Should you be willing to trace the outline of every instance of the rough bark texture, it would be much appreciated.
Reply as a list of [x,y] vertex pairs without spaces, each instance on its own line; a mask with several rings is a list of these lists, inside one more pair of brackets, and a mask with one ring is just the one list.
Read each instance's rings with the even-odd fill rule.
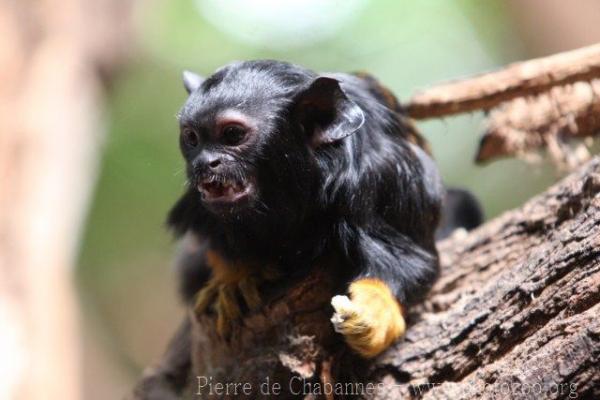
[[[286,296],[274,301],[256,313],[245,318],[242,324],[235,324],[230,341],[225,343],[220,340],[215,328],[216,322],[214,318],[206,315],[198,316],[192,312],[190,316],[193,322],[193,333],[192,338],[194,375],[210,378],[215,382],[251,383],[252,389],[248,394],[237,390],[237,396],[252,399],[268,393],[260,386],[267,382],[280,384],[283,398],[293,397],[288,389],[290,381],[295,383],[296,377],[310,381],[319,381],[324,364],[341,350],[339,339],[335,336],[330,320],[333,310],[329,303],[335,292],[332,278],[324,268],[319,270],[289,290]],[[229,398],[234,396],[211,395],[208,390],[204,389],[199,392],[207,398]]]
[[[401,384],[440,384],[423,398],[476,398],[480,396],[502,395],[507,390],[506,384],[529,384],[530,394],[513,393],[516,398],[566,398],[565,394],[551,395],[556,385],[575,385],[578,394],[596,398],[600,393],[600,268],[600,158],[595,158],[582,169],[517,210],[505,214],[466,236],[452,238],[440,244],[444,272],[431,294],[419,321],[410,328],[405,341],[376,362],[380,379]],[[532,395],[531,391],[537,383],[543,395]],[[410,387],[402,386],[393,390],[405,395]]]
[[587,81],[600,77],[600,44],[591,46],[542,58],[530,60],[510,65],[498,71],[482,74],[470,79],[466,79],[439,85],[423,91],[415,95],[406,106],[406,111],[412,118],[421,119],[439,117],[473,111],[481,109],[490,109],[503,102],[527,95],[534,95],[545,92],[553,87],[566,85],[579,81]]
[[477,162],[486,162],[498,157],[518,156],[528,159],[535,157],[537,150],[547,147],[553,161],[566,169],[572,169],[589,159],[589,153],[583,144],[573,147],[569,145],[572,139],[593,138],[600,133],[600,79],[589,82],[581,82],[563,87],[555,87],[548,92],[534,97],[524,97],[507,102],[492,110],[486,122],[486,128],[478,149]]
[[[555,165],[564,170],[572,170],[590,158],[586,146],[591,144],[592,139],[600,133],[600,118],[598,112],[600,105],[598,89],[600,74],[600,43],[575,50],[510,65],[500,70],[436,86],[416,94],[403,107],[409,116],[416,119],[425,119],[481,110],[490,111],[486,129],[481,139],[476,157],[477,162],[485,162],[502,156],[518,156],[526,160],[539,160],[537,150],[547,149]],[[583,142],[570,143],[573,138],[588,140]]]
[[[424,305],[412,312],[406,338],[369,364],[360,362],[345,350],[328,324],[333,278],[322,272],[303,281],[285,297],[244,320],[245,326],[226,344],[216,339],[212,331],[213,321],[193,321],[195,375],[210,378],[217,382],[249,382],[253,388],[248,398],[261,398],[261,390],[272,388],[277,381],[290,398],[290,383],[300,398],[335,398],[323,393],[328,383],[334,392],[344,383],[343,394],[359,393],[374,399],[425,398],[467,399],[482,398],[598,398],[600,394],[600,183],[600,158],[595,158],[581,169],[519,209],[506,213],[469,234],[459,233],[439,244],[444,272]],[[207,398],[232,398],[237,396],[210,393],[205,390],[201,393]],[[238,386],[237,397],[243,397],[242,389]],[[313,384],[308,388],[300,379]]]

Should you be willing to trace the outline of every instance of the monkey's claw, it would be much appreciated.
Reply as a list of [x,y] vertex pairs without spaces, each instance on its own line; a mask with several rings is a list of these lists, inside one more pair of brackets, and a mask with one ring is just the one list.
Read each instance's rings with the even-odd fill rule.
[[335,312],[331,319],[335,331],[344,335],[345,340],[352,349],[366,358],[374,357],[383,351],[397,339],[405,333],[405,322],[399,305],[384,282],[368,279],[361,279],[353,283],[349,289],[351,298],[343,295],[334,296],[331,301]]
[[357,314],[357,310],[355,306],[352,302],[347,296],[343,295],[338,295],[331,298],[331,303],[335,311],[331,319],[331,321],[333,324],[335,331],[342,334],[344,329],[343,325],[345,321]]
[[207,285],[198,292],[194,311],[198,314],[203,314],[210,310],[216,313],[217,318],[216,322],[217,332],[223,339],[228,339],[234,326],[243,316],[243,310],[247,308],[251,311],[258,309],[262,303],[258,287],[258,280],[249,276],[244,276],[237,281],[229,282],[224,282],[214,279],[209,281]]

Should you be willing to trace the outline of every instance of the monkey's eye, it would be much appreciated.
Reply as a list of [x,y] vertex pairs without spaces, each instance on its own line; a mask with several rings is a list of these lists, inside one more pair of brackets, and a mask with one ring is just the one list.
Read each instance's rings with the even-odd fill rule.
[[236,124],[231,124],[225,126],[222,130],[222,136],[224,144],[230,146],[234,146],[240,144],[244,139],[247,133],[247,129],[243,126]]
[[184,128],[181,133],[183,142],[185,146],[192,148],[194,148],[198,146],[200,139],[198,133],[194,130],[190,128]]

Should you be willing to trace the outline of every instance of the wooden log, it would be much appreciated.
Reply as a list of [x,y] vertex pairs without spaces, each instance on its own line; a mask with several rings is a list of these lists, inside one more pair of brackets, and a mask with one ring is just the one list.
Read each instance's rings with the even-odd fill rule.
[[[460,399],[483,398],[566,398],[573,392],[580,398],[597,398],[600,393],[600,294],[600,158],[596,157],[581,169],[519,209],[504,214],[466,236],[460,235],[440,243],[443,271],[418,319],[409,330],[406,339],[377,361],[372,377],[388,384],[399,384],[390,391],[395,399],[399,394],[411,397]],[[410,391],[415,389],[424,391],[422,397]]]
[[99,120],[102,113],[103,86],[124,55],[130,2],[118,0],[85,1],[73,0],[27,2],[8,0],[0,3],[0,149],[0,399],[53,399],[74,400],[80,398],[80,340],[78,328],[78,311],[72,277],[81,229],[95,178],[103,127]]
[[[214,322],[193,317],[193,354],[194,376],[190,391],[211,399],[238,398],[265,398],[279,387],[279,398],[330,399],[352,394],[374,399],[420,398],[426,399],[525,398],[598,398],[600,394],[600,216],[600,158],[594,158],[581,169],[518,209],[504,214],[469,234],[459,232],[439,244],[442,263],[442,274],[425,304],[411,313],[406,337],[372,362],[362,362],[346,349],[328,323],[331,310],[328,302],[334,290],[335,279],[322,270],[301,282],[285,296],[244,319],[242,328],[227,342],[217,339],[213,330]],[[211,390],[204,380],[228,385],[229,392]],[[241,390],[244,383],[250,392]]]

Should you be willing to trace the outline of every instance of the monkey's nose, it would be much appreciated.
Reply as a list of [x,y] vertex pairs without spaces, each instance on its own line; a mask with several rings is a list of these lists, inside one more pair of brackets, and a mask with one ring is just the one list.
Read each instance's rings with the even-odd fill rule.
[[209,171],[215,173],[222,166],[223,162],[221,155],[211,152],[203,151],[194,162],[199,170]]

